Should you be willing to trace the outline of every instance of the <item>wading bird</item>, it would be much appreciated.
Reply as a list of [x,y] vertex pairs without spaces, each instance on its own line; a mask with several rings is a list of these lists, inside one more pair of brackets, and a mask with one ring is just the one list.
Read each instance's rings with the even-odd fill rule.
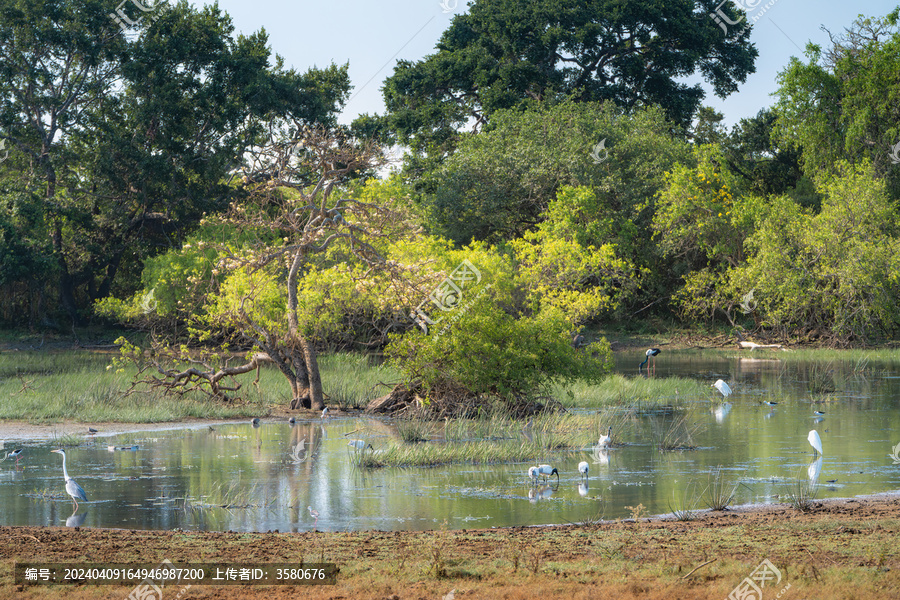
[[98,430],[90,427],[88,429],[88,433],[91,435],[98,433]]
[[295,417],[291,416],[288,421],[291,426],[295,425],[296,421]]
[[328,417],[329,412],[329,408],[327,407],[325,407],[322,412],[320,417],[324,419]]
[[775,402],[766,400],[763,400],[762,403],[768,406],[775,406],[779,403]]
[[371,444],[367,444],[364,440],[355,439],[348,442],[348,445],[356,450],[372,449],[375,450]]
[[814,411],[814,415],[818,416],[822,416],[826,413],[824,411],[816,410]]
[[601,436],[598,441],[598,448],[604,448],[608,447],[611,443],[611,431],[612,427],[610,426],[606,435]]
[[537,483],[538,472],[538,468],[535,466],[533,466],[528,469],[528,476],[532,481],[533,485]]
[[808,435],[808,440],[816,452],[816,455],[823,454],[822,443],[819,435],[816,430],[811,430]]
[[662,351],[656,348],[652,348],[647,350],[645,354],[646,356],[645,360],[639,365],[639,372],[641,372],[644,365],[653,358],[652,366],[656,367],[655,366],[655,357]]
[[308,506],[308,510],[311,517],[315,518],[314,526],[313,526],[315,529],[319,516],[319,512],[311,507],[312,506]]
[[18,463],[21,455],[24,449],[22,448],[18,448],[20,449],[17,449],[7,453],[4,459],[5,461],[7,458],[14,457],[16,460],[16,466],[18,466]]
[[73,479],[68,476],[66,465],[66,455],[64,450],[60,449],[57,449],[50,452],[61,454],[63,458],[63,465],[62,465],[66,491],[72,497],[74,510],[77,510],[78,505],[77,500],[87,501],[86,493],[82,487]]
[[581,461],[578,465],[578,470],[581,474],[583,478],[587,478],[589,469],[589,464],[585,461]]
[[724,397],[728,397],[732,394],[732,390],[726,382],[720,379],[710,386],[715,387]]
[[253,418],[251,421],[251,426],[255,428],[260,426],[260,419],[258,418]]
[[549,476],[556,475],[559,483],[559,475],[558,470],[550,465],[545,464],[537,466],[537,470],[540,475],[544,476],[545,479],[549,478]]

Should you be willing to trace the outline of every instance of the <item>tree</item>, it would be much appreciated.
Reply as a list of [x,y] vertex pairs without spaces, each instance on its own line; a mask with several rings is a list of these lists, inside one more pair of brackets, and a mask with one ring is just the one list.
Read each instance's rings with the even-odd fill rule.
[[543,214],[563,186],[587,186],[593,188],[604,207],[603,218],[613,218],[615,223],[608,230],[612,238],[592,241],[597,245],[614,240],[621,243],[623,252],[632,257],[640,253],[639,231],[648,226],[648,201],[660,188],[666,171],[679,161],[690,160],[689,145],[674,135],[661,110],[653,107],[626,114],[612,103],[569,102],[553,106],[542,106],[524,111],[498,111],[489,130],[465,139],[457,150],[434,175],[434,191],[422,197],[428,223],[434,232],[464,245],[474,239],[495,242],[514,239],[541,222]]
[[818,172],[834,173],[841,160],[854,162],[869,161],[874,167],[875,176],[888,178],[892,198],[900,198],[900,170],[891,159],[892,151],[900,141],[900,73],[897,60],[900,44],[898,9],[881,19],[860,17],[842,36],[832,36],[832,47],[823,53],[821,46],[810,44],[806,48],[807,64],[795,58],[779,75],[778,99],[775,109],[778,116],[775,129],[777,143],[801,149],[806,176],[815,177]]
[[[734,36],[726,37],[710,15],[718,3],[708,0],[680,0],[673,2],[648,2],[612,0],[571,0],[520,2],[513,0],[479,0],[470,4],[469,13],[457,15],[438,43],[435,53],[417,62],[400,61],[383,86],[389,121],[399,140],[413,148],[412,170],[429,170],[455,148],[462,126],[477,130],[490,123],[496,110],[521,109],[534,103],[557,102],[568,96],[578,101],[612,101],[627,111],[639,106],[662,105],[669,120],[686,129],[704,96],[701,84],[685,85],[683,78],[699,73],[721,98],[731,94],[753,71],[757,51],[749,41],[750,26],[744,21]],[[738,12],[728,3],[719,8],[737,20]]]
[[[185,351],[155,348],[149,364],[157,374],[142,381],[178,393],[200,388],[218,399],[241,386],[223,383],[268,363],[274,364],[287,379],[292,393],[291,407],[324,408],[324,398],[314,341],[322,331],[323,315],[307,303],[315,303],[300,285],[316,279],[314,255],[326,255],[343,245],[344,257],[333,257],[332,286],[354,285],[352,274],[347,271],[346,261],[354,260],[363,266],[362,278],[373,269],[390,277],[398,267],[386,260],[381,249],[388,239],[400,239],[409,228],[387,207],[340,195],[340,186],[378,166],[381,156],[379,148],[323,126],[310,127],[297,120],[271,127],[269,142],[250,151],[243,180],[250,193],[245,200],[233,203],[226,214],[210,217],[206,226],[232,233],[219,243],[203,243],[200,254],[211,248],[216,257],[203,305],[191,324],[191,332],[201,341],[219,341],[223,345],[249,348],[244,363],[232,366],[230,352],[216,353],[205,359],[190,358]],[[182,261],[193,274],[207,275],[202,262]],[[126,344],[123,353],[142,362],[147,358]]]
[[231,21],[215,6],[196,11],[184,2],[163,12],[149,24],[125,33],[109,18],[109,5],[92,0],[29,4],[0,0],[0,52],[5,57],[0,69],[0,138],[11,148],[13,162],[1,164],[0,169],[16,169],[20,189],[41,189],[41,194],[27,197],[52,250],[60,305],[76,324],[93,302],[112,293],[119,284],[120,292],[132,290],[139,283],[126,275],[140,272],[140,261],[179,242],[205,212],[223,210],[236,190],[224,183],[242,152],[260,134],[259,121],[287,114],[309,123],[331,122],[350,89],[345,66],[300,73],[284,69],[280,57],[271,66],[265,33],[233,39]]

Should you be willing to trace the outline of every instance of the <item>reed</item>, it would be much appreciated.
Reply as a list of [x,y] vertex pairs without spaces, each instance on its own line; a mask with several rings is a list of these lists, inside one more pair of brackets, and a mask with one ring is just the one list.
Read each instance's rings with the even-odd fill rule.
[[723,475],[721,466],[718,466],[709,473],[708,480],[708,484],[702,495],[707,508],[714,511],[722,511],[730,505],[736,493],[739,484],[728,481]]

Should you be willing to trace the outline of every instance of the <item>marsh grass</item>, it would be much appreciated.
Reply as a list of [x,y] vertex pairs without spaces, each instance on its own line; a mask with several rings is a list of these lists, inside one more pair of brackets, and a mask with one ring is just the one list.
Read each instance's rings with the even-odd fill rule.
[[[275,367],[266,366],[260,370],[260,384],[253,386],[253,373],[240,378],[243,387],[233,395],[241,397],[239,402],[225,403],[210,399],[202,393],[190,393],[183,396],[168,396],[158,391],[142,388],[126,397],[124,392],[130,387],[134,369],[120,371],[110,366],[115,353],[101,353],[84,350],[30,351],[0,353],[0,396],[5,399],[0,405],[0,419],[22,419],[36,424],[69,420],[85,422],[163,422],[194,418],[223,419],[266,415],[270,405],[284,405],[289,399],[288,385]],[[366,355],[346,353],[335,355],[322,355],[319,360],[324,388],[340,408],[359,408],[378,393],[383,384],[389,385],[398,379],[397,371],[385,365],[374,365]]]
[[628,377],[618,374],[612,374],[599,384],[591,384],[584,382],[578,382],[568,385],[556,385],[551,392],[566,406],[584,408],[599,408],[611,406],[626,407],[634,407],[638,409],[651,410],[655,407],[669,405],[675,410],[682,406],[684,398],[700,397],[708,392],[707,386],[702,382],[692,379],[677,377],[656,378],[652,377]]
[[251,509],[266,508],[272,505],[274,501],[265,499],[265,489],[259,484],[248,485],[239,481],[234,481],[227,483],[217,483],[213,485],[208,494],[203,495],[198,499],[186,499],[191,505],[199,507],[215,507],[229,509]]
[[401,419],[397,421],[398,435],[403,442],[410,443],[427,442],[432,433],[432,424],[428,422],[415,419]]
[[788,484],[788,488],[784,494],[792,508],[802,513],[806,513],[811,512],[817,506],[815,501],[818,491],[818,484],[812,481],[804,474],[800,474],[792,483]]
[[702,495],[703,501],[710,510],[715,511],[721,511],[726,509],[732,502],[736,493],[739,483],[727,480],[723,474],[721,466],[717,466],[708,474],[708,484]]
[[677,521],[693,521],[699,516],[700,510],[700,495],[696,493],[693,484],[688,484],[682,491],[679,499],[676,490],[673,490],[672,499],[668,506],[670,513],[674,516]]
[[693,438],[699,432],[703,429],[704,425],[698,422],[694,423],[690,422],[687,415],[682,415],[658,417],[650,420],[650,437],[659,452],[667,452],[685,450],[693,450],[697,448]]

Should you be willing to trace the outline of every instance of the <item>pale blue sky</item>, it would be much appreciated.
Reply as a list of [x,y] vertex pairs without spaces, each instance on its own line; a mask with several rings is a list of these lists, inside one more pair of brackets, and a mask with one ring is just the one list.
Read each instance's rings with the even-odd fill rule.
[[[288,3],[277,0],[220,0],[219,5],[232,17],[236,31],[248,34],[265,27],[273,51],[283,56],[287,65],[302,71],[309,67],[348,62],[354,90],[340,121],[348,123],[360,113],[384,113],[384,106],[380,89],[385,78],[392,73],[397,59],[417,60],[432,52],[439,37],[448,26],[452,15],[467,10],[464,0],[444,0],[446,6],[454,9],[446,13],[438,0],[388,0],[345,2],[302,2]],[[862,2],[828,0],[744,0],[750,21],[757,17],[751,39],[759,50],[755,73],[733,94],[722,101],[708,90],[704,103],[723,113],[729,126],[744,117],[750,117],[774,102],[770,94],[776,90],[776,76],[792,56],[800,57],[809,40],[826,46],[829,37],[819,27],[823,25],[838,34],[861,13],[870,16],[883,16],[900,4],[900,0],[869,0]],[[195,4],[209,4],[195,0]]]

